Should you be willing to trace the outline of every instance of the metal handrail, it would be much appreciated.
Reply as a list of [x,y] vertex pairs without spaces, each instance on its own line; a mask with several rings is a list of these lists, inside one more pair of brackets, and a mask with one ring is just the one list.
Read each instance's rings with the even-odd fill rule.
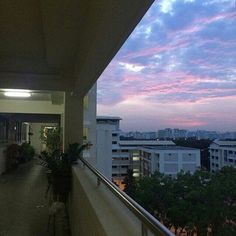
[[171,232],[162,224],[142,207],[130,197],[125,193],[122,191],[114,184],[95,168],[83,158],[81,156],[79,159],[85,166],[89,168],[90,171],[94,173],[97,177],[99,182],[103,182],[111,191],[113,193],[127,206],[129,210],[130,210],[139,218],[143,225],[150,229],[155,235],[158,235],[173,236],[175,235]]

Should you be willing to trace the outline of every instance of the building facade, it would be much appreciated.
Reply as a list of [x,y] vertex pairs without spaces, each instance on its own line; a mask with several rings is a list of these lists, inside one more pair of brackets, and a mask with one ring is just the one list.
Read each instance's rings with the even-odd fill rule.
[[220,169],[225,166],[231,166],[236,167],[236,141],[222,141],[216,140],[210,145],[209,149],[210,157],[210,170],[213,172]]
[[138,176],[142,177],[149,176],[156,171],[158,171],[164,174],[174,177],[181,171],[193,173],[200,168],[201,164],[200,163],[200,150],[192,148],[177,146],[158,146],[152,147],[140,147],[139,152],[139,157],[136,153],[132,158],[139,159],[140,165]]

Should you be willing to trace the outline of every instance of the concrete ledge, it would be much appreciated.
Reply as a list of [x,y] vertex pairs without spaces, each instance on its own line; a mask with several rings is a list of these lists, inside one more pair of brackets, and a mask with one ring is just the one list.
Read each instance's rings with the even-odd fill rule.
[[102,236],[106,235],[110,236],[118,236],[122,235],[137,236],[141,235],[141,223],[139,219],[102,183],[97,187],[97,179],[94,174],[90,172],[90,170],[82,166],[78,165],[73,168],[73,182],[72,193],[71,193],[69,206],[71,230],[73,236],[83,235],[93,236],[91,235]]

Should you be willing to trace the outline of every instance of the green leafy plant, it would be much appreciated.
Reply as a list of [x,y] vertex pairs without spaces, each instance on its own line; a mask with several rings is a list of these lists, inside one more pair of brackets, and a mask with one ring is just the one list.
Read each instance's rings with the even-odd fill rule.
[[52,189],[53,195],[54,200],[66,202],[69,193],[71,189],[71,179],[72,175],[71,171],[73,162],[74,164],[78,158],[81,154],[84,149],[90,145],[84,144],[81,145],[77,143],[70,144],[67,150],[66,150],[64,154],[61,150],[60,129],[50,129],[45,136],[42,133],[43,140],[47,147],[46,151],[41,152],[42,165],[48,168],[47,177],[48,175],[48,186],[47,190],[46,195],[48,194],[50,189]]
[[19,149],[20,153],[20,162],[24,162],[32,160],[35,154],[35,150],[32,145],[31,145],[28,143],[22,143]]
[[61,138],[62,140],[61,128],[59,127],[43,127],[40,131],[40,138],[42,142],[46,145],[46,150],[51,154],[56,151],[61,151],[62,147],[62,145]]

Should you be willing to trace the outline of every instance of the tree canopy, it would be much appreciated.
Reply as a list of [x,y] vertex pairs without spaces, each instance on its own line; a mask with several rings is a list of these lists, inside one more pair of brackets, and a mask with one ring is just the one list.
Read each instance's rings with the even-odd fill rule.
[[157,172],[156,172],[150,177],[146,177],[140,180],[136,183],[129,184],[127,193],[164,224],[169,228],[175,230],[175,233],[181,235],[181,232],[186,232],[190,235],[206,236],[207,234],[216,236],[225,235],[230,236],[236,235],[236,169],[232,167],[226,167],[214,173],[210,173],[205,171],[197,171],[193,174],[180,172],[175,179]]

